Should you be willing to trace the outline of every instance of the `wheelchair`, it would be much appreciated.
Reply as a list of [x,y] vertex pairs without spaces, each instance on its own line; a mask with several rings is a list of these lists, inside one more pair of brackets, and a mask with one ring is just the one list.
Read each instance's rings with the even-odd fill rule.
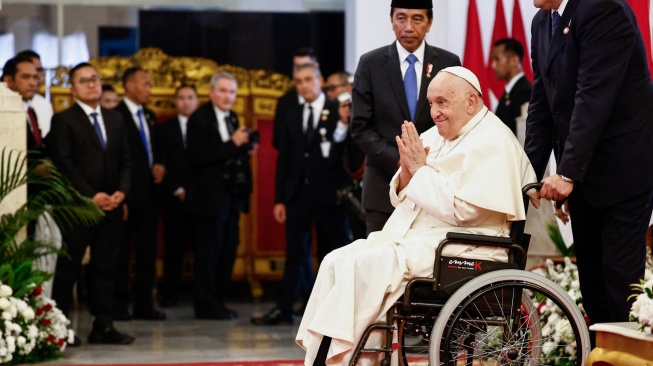
[[[525,271],[526,255],[531,235],[524,233],[525,221],[512,222],[510,237],[497,237],[449,232],[436,248],[433,276],[409,280],[403,295],[386,313],[386,322],[368,325],[348,365],[355,366],[362,353],[381,353],[381,366],[389,366],[394,351],[405,365],[583,365],[591,347],[586,322],[575,302],[562,288],[540,275]],[[508,248],[508,262],[499,262],[442,256],[443,247],[452,244],[467,244]],[[367,347],[366,343],[373,332],[383,332],[381,347]],[[533,188],[540,190],[542,183],[532,183],[523,187],[524,203],[528,208],[527,191]],[[392,343],[395,335],[398,342]]]

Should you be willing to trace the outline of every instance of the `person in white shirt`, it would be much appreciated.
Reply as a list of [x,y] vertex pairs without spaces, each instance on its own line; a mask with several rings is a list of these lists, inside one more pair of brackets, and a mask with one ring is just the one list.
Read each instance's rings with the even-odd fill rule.
[[[511,221],[524,220],[526,215],[520,187],[535,180],[535,174],[522,148],[512,133],[483,103],[478,80],[472,72],[461,67],[448,67],[439,72],[428,86],[427,97],[434,126],[419,136],[413,123],[405,121],[396,140],[400,155],[400,168],[390,181],[389,196],[395,210],[381,231],[371,233],[366,240],[358,240],[329,254],[323,261],[296,337],[297,343],[307,351],[305,365],[344,365],[348,363],[355,347],[367,325],[384,320],[387,309],[403,294],[406,283],[412,278],[430,276],[433,270],[435,248],[449,231],[507,237],[510,231]],[[501,260],[507,260],[505,249],[451,244],[444,251],[444,255]],[[315,359],[321,346],[328,347],[325,360]],[[375,361],[368,353],[360,362]]]

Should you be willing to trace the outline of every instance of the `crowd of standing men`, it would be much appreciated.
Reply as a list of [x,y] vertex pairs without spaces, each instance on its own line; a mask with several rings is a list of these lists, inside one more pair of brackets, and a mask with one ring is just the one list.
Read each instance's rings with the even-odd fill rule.
[[[195,87],[182,85],[175,94],[178,116],[160,125],[147,107],[152,85],[147,71],[137,67],[124,71],[122,83],[126,94],[120,103],[111,87],[103,87],[96,69],[86,62],[72,68],[68,78],[75,103],[68,109],[53,115],[51,106],[36,92],[43,82],[43,72],[38,55],[28,50],[5,63],[2,78],[11,89],[21,94],[27,118],[30,161],[48,157],[71,181],[72,185],[106,212],[101,222],[93,227],[74,227],[63,234],[70,256],[59,258],[52,295],[65,313],[71,311],[73,286],[78,278],[83,254],[90,244],[89,305],[95,319],[89,343],[131,343],[133,338],[114,329],[113,320],[143,319],[164,320],[166,315],[154,306],[155,267],[157,218],[162,207],[165,226],[165,278],[159,289],[160,305],[175,305],[181,274],[180,245],[186,229],[192,233],[196,257],[195,317],[226,320],[237,317],[236,311],[225,306],[225,287],[229,282],[237,248],[239,212],[246,212],[252,187],[250,157],[257,149],[256,135],[239,124],[231,108],[236,98],[237,80],[226,72],[212,77],[208,103],[199,107]],[[645,231],[651,213],[653,114],[653,90],[642,41],[632,10],[624,1],[592,0],[535,0],[534,5],[542,10],[533,19],[532,59],[535,78],[533,87],[520,69],[524,46],[508,38],[493,44],[491,67],[507,87],[495,112],[519,138],[543,183],[541,198],[569,201],[556,214],[563,219],[572,216],[582,291],[591,323],[627,320],[629,286],[643,276]],[[293,57],[294,88],[277,102],[273,142],[278,151],[274,220],[285,225],[287,238],[284,291],[275,308],[261,317],[251,318],[255,325],[293,324],[299,301],[310,293],[314,280],[311,246],[314,224],[319,258],[353,240],[382,229],[393,209],[388,196],[388,184],[400,165],[396,138],[404,121],[412,121],[420,134],[434,124],[425,94],[429,81],[443,68],[460,65],[458,56],[425,43],[424,38],[434,21],[431,0],[393,0],[389,18],[397,41],[361,56],[353,82],[347,73],[332,74],[325,84],[317,59],[310,49],[300,49]],[[362,207],[346,207],[340,194],[344,186],[359,192],[362,172]],[[131,292],[128,278],[132,237],[136,237],[136,275]],[[558,163],[557,174],[544,178],[544,170],[552,149]]]

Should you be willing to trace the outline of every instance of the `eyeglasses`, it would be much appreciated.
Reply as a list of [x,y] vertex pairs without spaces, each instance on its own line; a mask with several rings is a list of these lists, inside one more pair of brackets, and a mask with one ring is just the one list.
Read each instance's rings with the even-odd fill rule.
[[85,85],[92,82],[93,83],[95,84],[100,82],[101,80],[101,78],[97,75],[95,75],[89,78],[83,77],[81,77],[78,81],[79,83],[83,85]]
[[345,82],[344,84],[332,85],[327,85],[326,84],[325,89],[329,91],[333,91],[338,88],[341,87],[343,87],[347,85]]

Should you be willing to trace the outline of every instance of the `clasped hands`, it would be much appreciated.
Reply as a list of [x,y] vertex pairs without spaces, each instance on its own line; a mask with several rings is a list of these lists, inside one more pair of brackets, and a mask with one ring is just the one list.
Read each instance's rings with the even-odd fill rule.
[[95,194],[92,198],[93,203],[94,203],[104,211],[111,211],[119,206],[123,201],[125,197],[124,193],[120,191],[115,191],[111,196],[105,192],[99,192]]
[[401,168],[400,179],[400,190],[404,188],[418,169],[426,164],[426,158],[431,147],[424,147],[423,143],[415,127],[414,123],[405,120],[401,127],[402,133],[401,137],[397,136],[395,137],[400,156],[400,160],[399,163]]

